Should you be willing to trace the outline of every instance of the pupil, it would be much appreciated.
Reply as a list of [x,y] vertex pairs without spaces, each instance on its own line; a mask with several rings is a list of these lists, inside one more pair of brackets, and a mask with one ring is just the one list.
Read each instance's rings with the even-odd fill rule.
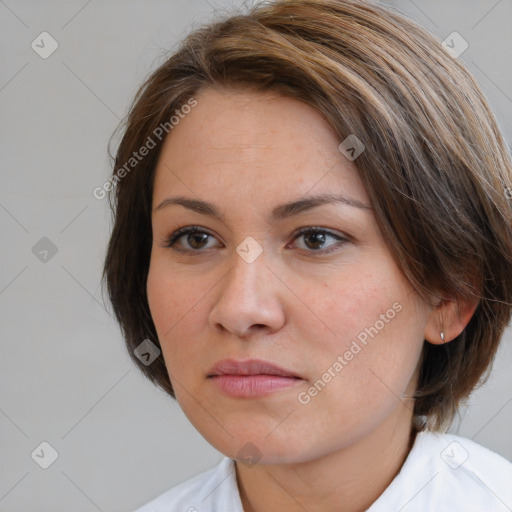
[[309,240],[313,239],[313,244],[314,248],[318,248],[325,243],[325,234],[321,233],[310,233],[306,235],[305,240]]
[[201,233],[203,234],[195,234],[189,235],[189,242],[192,247],[196,248],[201,247],[201,242],[199,242],[199,244],[194,243],[196,242],[191,243],[190,241],[192,240],[193,241],[199,239],[197,238],[202,238],[205,242],[209,235],[205,233]]

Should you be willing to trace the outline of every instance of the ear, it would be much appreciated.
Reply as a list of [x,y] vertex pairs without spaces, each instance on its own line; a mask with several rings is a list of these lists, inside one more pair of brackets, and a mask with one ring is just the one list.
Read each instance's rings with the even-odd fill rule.
[[[479,303],[478,299],[469,299],[463,301],[444,299],[440,300],[436,306],[434,306],[429,315],[425,328],[424,339],[433,344],[441,344],[449,342],[458,336],[464,329],[472,317]],[[442,339],[441,332],[444,332],[444,340]]]

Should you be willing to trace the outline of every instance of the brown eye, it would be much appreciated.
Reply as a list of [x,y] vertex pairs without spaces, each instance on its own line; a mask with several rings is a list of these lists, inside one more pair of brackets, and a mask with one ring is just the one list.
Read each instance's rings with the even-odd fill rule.
[[[349,241],[347,238],[330,232],[324,229],[316,228],[304,228],[299,232],[295,238],[295,241],[301,237],[304,239],[305,250],[311,252],[328,253],[343,245],[344,243]],[[328,240],[334,240],[335,243],[328,244]],[[330,249],[329,247],[334,247],[334,249]]]
[[[181,228],[176,231],[165,241],[163,246],[182,252],[205,252],[201,249],[207,248],[208,238],[213,236],[211,234],[196,226],[189,226],[187,227]],[[183,238],[183,242],[179,240]]]
[[304,240],[310,249],[321,249],[324,244],[325,244],[328,237],[325,233],[319,232],[312,232],[304,234]]
[[203,233],[198,232],[194,233],[190,233],[188,234],[186,239],[187,241],[193,248],[198,249],[203,248],[203,247],[209,236],[207,233]]

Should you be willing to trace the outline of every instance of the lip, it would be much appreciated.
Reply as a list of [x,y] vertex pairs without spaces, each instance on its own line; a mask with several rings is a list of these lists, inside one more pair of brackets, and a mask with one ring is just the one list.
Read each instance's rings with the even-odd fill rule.
[[256,359],[242,360],[230,359],[226,359],[218,362],[211,368],[208,374],[208,377],[223,375],[237,375],[241,376],[256,375],[270,375],[284,377],[291,377],[302,378],[294,372],[278,366],[264,360]]
[[296,373],[263,360],[253,359],[244,361],[232,359],[226,359],[216,363],[208,373],[207,378],[211,379],[223,392],[233,397],[248,398],[267,395],[292,386],[296,385],[304,379]]

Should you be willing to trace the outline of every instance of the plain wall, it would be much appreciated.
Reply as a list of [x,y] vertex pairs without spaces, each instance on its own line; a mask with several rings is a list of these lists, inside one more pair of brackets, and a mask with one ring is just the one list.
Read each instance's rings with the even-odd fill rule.
[[[161,62],[164,49],[172,49],[191,27],[210,19],[215,10],[243,3],[194,0],[5,1],[0,3],[1,66],[0,71],[0,174],[0,222],[2,237],[0,275],[0,437],[2,461],[0,468],[0,511],[37,512],[131,511],[170,487],[216,464],[223,457],[200,436],[174,401],[143,378],[128,357],[118,327],[103,302],[99,281],[110,228],[110,216],[106,200],[95,200],[92,191],[109,179],[108,141],[143,78]],[[457,30],[470,45],[460,58],[467,63],[490,99],[509,142],[512,138],[512,0],[409,1],[389,2],[442,38]],[[501,347],[489,382],[473,395],[459,425],[451,429],[512,459],[512,354],[510,329]],[[42,469],[30,455],[45,440],[58,452],[58,459],[47,469]],[[45,60],[30,46],[34,39],[42,52],[39,34],[46,30],[58,43],[58,49]],[[44,51],[50,50],[52,42],[45,36]],[[44,457],[51,457],[51,451],[43,445]]]

